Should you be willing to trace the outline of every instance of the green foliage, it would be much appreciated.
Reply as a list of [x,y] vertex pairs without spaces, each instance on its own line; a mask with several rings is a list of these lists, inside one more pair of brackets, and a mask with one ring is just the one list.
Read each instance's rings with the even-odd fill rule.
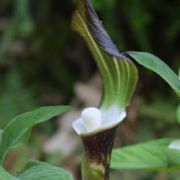
[[15,10],[13,20],[14,29],[16,33],[14,34],[20,36],[28,34],[31,32],[32,32],[33,28],[33,23],[30,13],[30,1],[28,0],[16,0],[15,5]]
[[0,180],[43,180],[71,180],[73,179],[71,173],[61,168],[50,165],[50,164],[38,161],[32,161],[27,164],[27,165],[21,172],[17,173],[16,177],[10,174],[2,167],[0,167]]
[[0,167],[0,180],[19,180],[19,178],[14,177],[7,172],[3,167]]
[[0,146],[0,160],[1,164],[2,164],[9,150],[12,148],[23,139],[24,136],[28,131],[33,126],[38,123],[40,123],[48,120],[53,117],[58,115],[69,110],[70,108],[67,106],[52,106],[47,107],[42,107],[33,111],[25,113],[16,117],[10,121],[10,122],[5,128],[2,134],[2,138]]
[[115,6],[116,2],[115,0],[103,0],[105,1],[92,0],[93,6],[94,8],[103,10],[104,8],[108,9],[106,8],[110,9]]
[[[77,78],[91,76],[86,72],[90,72],[93,67],[91,62],[90,64],[83,60],[89,57],[85,54],[80,41],[75,41],[68,25],[71,13],[71,6],[70,1],[66,1],[66,6],[58,6],[61,2],[57,0],[53,1],[49,0],[33,3],[33,11],[30,16],[30,9],[29,0],[23,0],[9,1],[3,0],[0,2],[1,10],[1,18],[7,19],[7,28],[3,29],[3,23],[1,23],[1,38],[2,40],[0,52],[0,63],[3,59],[3,66],[0,66],[1,74],[1,78],[4,73],[7,78],[7,83],[1,79],[0,96],[0,128],[3,128],[11,118],[20,113],[31,109],[37,106],[37,102],[33,100],[33,95],[31,91],[35,92],[37,97],[44,102],[42,99],[42,94],[51,99],[47,93],[47,88],[53,94],[57,92],[61,88],[60,96],[71,99],[68,92],[72,89],[70,80],[74,82],[73,69]],[[179,68],[179,56],[178,35],[180,24],[179,1],[166,1],[162,0],[158,1],[128,0],[92,0],[108,31],[117,43],[123,50],[128,49],[136,49],[140,48],[146,50],[151,50],[154,54],[158,54],[172,60],[169,63],[172,67]],[[137,117],[141,120],[141,115],[147,114],[148,117],[157,119],[152,128],[147,127],[150,123],[147,121],[138,123],[137,127],[144,127],[138,131],[142,134],[140,139],[145,137],[145,129],[147,128],[153,136],[159,136],[165,133],[170,129],[164,121],[159,121],[166,119],[163,117],[175,119],[171,114],[175,112],[170,108],[168,112],[168,106],[163,106],[159,109],[160,105],[169,103],[169,100],[165,101],[165,98],[156,104],[145,101],[153,96],[145,91],[141,93],[141,87],[139,87],[140,93],[145,103],[141,111],[145,111]],[[25,51],[21,53],[22,59],[20,60],[11,52],[13,43],[20,37],[27,37],[34,30],[36,31],[31,38],[22,40]],[[170,79],[163,75],[166,80],[177,93],[177,79],[169,69]],[[19,72],[19,76],[27,77],[23,81],[11,74],[11,69],[14,69],[14,64],[18,65]],[[155,77],[151,77],[145,72],[141,80],[151,82],[152,86],[155,86],[156,81]],[[22,84],[27,84],[32,80],[34,85],[31,90],[23,89]],[[164,125],[164,129],[160,132],[155,132],[156,128],[158,122]],[[162,90],[163,86],[158,85],[162,92],[161,96],[157,91],[157,96],[167,97],[167,94]],[[179,158],[175,155],[170,157],[172,164]],[[39,27],[41,17],[49,17]],[[110,68],[110,73],[117,77],[118,71],[114,71]],[[177,125],[172,125],[172,132],[177,131]],[[44,72],[49,75],[44,84]],[[180,123],[180,108],[178,108],[177,115]],[[82,72],[76,70],[79,66],[83,68]],[[4,55],[10,55],[14,56],[4,59]],[[173,150],[169,151],[170,155],[172,151],[175,154],[180,152]],[[64,7],[61,9],[57,12],[55,7]],[[9,18],[12,13],[8,10],[13,9],[13,17]],[[113,87],[113,91],[117,93],[118,89]],[[112,59],[105,54],[106,59]],[[25,46],[30,45],[30,50]],[[107,64],[109,69],[111,63]],[[73,62],[71,67],[69,62]],[[113,84],[117,83],[117,81],[113,81]],[[66,87],[61,87],[62,84]],[[110,95],[115,97],[115,94]],[[7,176],[2,180],[7,179]],[[64,92],[61,94],[63,88]],[[2,133],[1,129],[0,138]]]
[[179,97],[180,95],[180,80],[176,74],[161,60],[157,57],[149,53],[141,52],[128,52],[129,55],[133,57],[133,59],[143,66],[153,71],[161,76],[171,87],[177,94]]
[[[155,96],[153,97],[151,102],[148,103],[142,102],[139,108],[138,114],[139,113],[142,117],[146,118],[150,118],[152,120],[156,121],[156,123],[166,124],[164,123],[168,122],[174,124],[174,123],[176,119],[176,108],[177,104],[173,102],[173,100],[167,97],[165,101],[164,98],[159,96],[159,93],[157,98],[157,96]],[[169,113],[164,113],[164,112],[168,112]],[[163,121],[160,120],[162,119]],[[169,103],[166,103],[167,102]]]
[[2,135],[3,131],[4,130],[0,129],[0,143],[1,145]]
[[179,145],[178,149],[168,148],[165,154],[166,154],[168,164],[168,168],[164,170],[172,170],[170,169],[175,170],[179,170],[180,168],[180,151],[179,147],[180,147]]
[[149,35],[148,26],[150,25],[152,16],[149,12],[147,3],[144,2],[146,1],[140,0],[123,0],[121,6],[123,7],[122,10],[124,14],[128,24],[132,32],[135,39],[140,47],[140,48],[144,49],[149,50],[151,49],[151,45],[149,39]]
[[34,162],[29,163],[19,174],[18,172],[17,178],[9,174],[2,166],[4,160],[9,150],[12,148],[24,139],[24,137],[27,133],[35,124],[40,123],[46,121],[51,118],[69,110],[71,108],[68,106],[50,106],[48,107],[42,107],[33,111],[25,113],[16,117],[10,121],[10,123],[3,129],[5,130],[0,130],[0,160],[1,164],[0,171],[0,179],[5,180],[38,180],[44,179],[49,180],[51,179],[56,180],[61,179],[68,180],[72,180],[72,175],[68,172],[60,168],[52,166],[46,163],[36,161]]
[[4,128],[7,123],[14,117],[19,114],[30,110],[37,107],[38,102],[34,99],[33,94],[30,90],[31,89],[23,88],[22,81],[20,77],[20,74],[15,71],[11,71],[13,72],[9,72],[5,79],[5,81],[3,77],[1,78],[1,82],[3,82],[0,86],[0,128]]
[[3,59],[4,61],[4,56],[7,55],[7,54],[11,48],[11,47],[13,40],[19,37],[27,36],[28,34],[32,32],[33,28],[33,24],[32,19],[30,15],[29,8],[29,0],[16,0],[15,2],[15,6],[14,15],[12,20],[7,30],[4,34],[3,39],[3,45],[0,50],[0,62],[1,64]]
[[17,177],[21,180],[71,180],[73,179],[71,174],[67,171],[64,170],[64,169],[53,166],[43,162],[36,161],[32,161],[19,173],[18,173]]
[[[179,167],[180,167],[180,160],[179,162],[180,155],[179,151],[169,149],[168,146],[172,140],[173,139],[160,139],[162,140],[157,140],[139,144],[129,146],[117,149],[114,149],[112,153],[111,168],[116,169],[137,169],[156,170],[160,170],[175,169]],[[176,151],[176,154],[172,153]]]
[[[102,25],[98,19],[89,1],[84,0],[78,0],[77,3],[77,7],[76,11],[74,15],[72,24],[74,29],[84,38],[93,55],[100,70],[104,83],[104,96],[102,99],[102,108],[109,108],[113,105],[118,105],[121,110],[125,108],[129,102],[131,96],[134,90],[136,83],[137,72],[135,73],[136,69],[135,67],[130,70],[129,65],[132,64],[134,66],[131,61],[123,58],[123,56],[120,57],[116,48],[107,34]],[[178,153],[176,153],[176,158],[173,158],[174,154],[173,155],[172,150],[168,147],[172,139],[164,139],[155,141],[139,144],[128,147],[118,149],[113,151],[111,167],[117,169],[139,169],[160,170],[175,169],[180,167]],[[149,53],[135,52],[127,52],[127,54],[140,64],[160,75],[172,88],[180,97],[180,81],[178,77],[165,63],[155,56]],[[140,28],[141,30],[141,21],[139,25],[138,23],[133,23],[133,25],[137,34]],[[148,17],[144,17],[146,18],[142,21],[147,21]],[[145,45],[145,41],[140,42]],[[139,18],[139,14],[137,14]]]
[[180,104],[177,109],[177,118],[180,124]]

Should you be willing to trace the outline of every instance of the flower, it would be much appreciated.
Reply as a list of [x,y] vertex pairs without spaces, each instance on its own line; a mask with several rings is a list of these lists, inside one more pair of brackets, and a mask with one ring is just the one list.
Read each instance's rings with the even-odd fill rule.
[[73,125],[72,125],[74,129],[79,135],[84,134],[99,132],[100,131],[111,128],[117,125],[121,122],[123,121],[126,116],[126,111],[119,113],[119,110],[115,107],[113,107],[107,110],[103,110],[93,107],[89,107],[87,108],[86,108],[82,111],[81,116],[80,118],[73,122]]

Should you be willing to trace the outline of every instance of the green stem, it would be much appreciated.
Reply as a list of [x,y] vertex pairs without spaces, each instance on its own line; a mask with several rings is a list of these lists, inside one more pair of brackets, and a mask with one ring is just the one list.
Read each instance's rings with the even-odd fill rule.
[[109,168],[110,160],[114,138],[117,126],[115,127],[98,132],[92,134],[84,135],[81,136],[82,138],[85,153],[84,153],[82,161],[82,179],[85,180],[109,180]]
[[101,163],[98,163],[95,161],[90,160],[84,155],[82,162],[82,179],[85,180],[108,180],[109,178],[109,167]]

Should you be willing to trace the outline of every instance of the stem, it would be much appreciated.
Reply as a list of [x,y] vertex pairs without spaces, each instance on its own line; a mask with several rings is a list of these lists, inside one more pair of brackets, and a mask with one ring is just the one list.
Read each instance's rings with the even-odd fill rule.
[[82,135],[82,139],[84,147],[84,153],[82,161],[82,179],[85,180],[109,180],[109,167],[114,139],[115,134],[117,126],[115,126],[115,127],[98,132],[91,134],[86,135]]

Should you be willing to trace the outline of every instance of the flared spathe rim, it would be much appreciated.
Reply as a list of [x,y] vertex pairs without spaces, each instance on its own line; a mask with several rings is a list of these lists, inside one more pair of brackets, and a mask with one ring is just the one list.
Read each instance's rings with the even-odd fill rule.
[[81,114],[81,117],[74,121],[72,125],[74,130],[75,130],[78,135],[84,134],[90,134],[99,132],[113,127],[116,126],[125,119],[126,115],[126,113],[125,111],[119,112],[119,110],[115,107],[110,108],[109,110],[103,110],[93,107],[88,107],[83,110]]

